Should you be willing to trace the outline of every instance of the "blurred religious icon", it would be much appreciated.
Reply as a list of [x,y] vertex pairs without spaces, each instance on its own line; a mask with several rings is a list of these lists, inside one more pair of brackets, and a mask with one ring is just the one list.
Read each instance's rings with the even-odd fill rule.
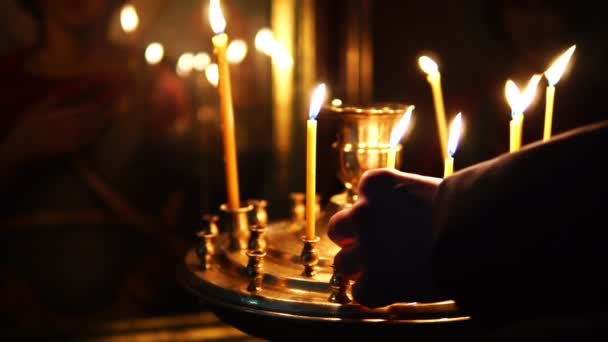
[[[6,267],[16,269],[25,282],[33,285],[24,290],[38,306],[18,305],[11,308],[11,315],[27,327],[43,326],[35,318],[77,321],[80,315],[97,313],[108,318],[129,314],[142,314],[157,302],[163,288],[174,282],[174,256],[185,246],[179,232],[191,228],[198,218],[196,206],[198,187],[195,146],[186,144],[193,129],[187,95],[179,77],[163,63],[164,49],[160,43],[151,43],[145,51],[116,46],[106,34],[110,19],[124,2],[119,0],[105,0],[81,2],[21,0],[19,4],[35,19],[40,34],[38,44],[30,48],[13,51],[0,59],[2,90],[0,102],[6,114],[0,120],[1,192],[12,201],[1,209],[3,240],[12,246]],[[123,8],[121,18],[125,32],[137,30],[138,14]],[[125,304],[139,295],[139,304]],[[27,314],[32,311],[43,312],[39,316]]]

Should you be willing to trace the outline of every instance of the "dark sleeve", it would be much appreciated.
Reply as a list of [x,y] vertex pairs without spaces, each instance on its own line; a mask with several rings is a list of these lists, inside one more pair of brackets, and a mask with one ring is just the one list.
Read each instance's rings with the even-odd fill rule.
[[538,143],[525,148],[516,153],[508,154],[458,172],[441,184],[434,208],[434,240],[433,271],[436,284],[448,295],[455,299],[462,308],[479,317],[491,319],[517,319],[542,315],[602,310],[606,308],[608,283],[604,274],[608,260],[607,205],[608,183],[604,160],[608,157],[608,121],[563,134],[544,144]]

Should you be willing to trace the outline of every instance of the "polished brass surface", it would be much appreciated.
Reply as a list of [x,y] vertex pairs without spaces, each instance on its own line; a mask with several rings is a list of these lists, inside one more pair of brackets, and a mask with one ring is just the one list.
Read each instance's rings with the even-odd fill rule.
[[247,288],[248,292],[256,292],[260,291],[262,287],[263,273],[263,259],[266,254],[265,252],[258,250],[251,250],[247,252],[248,259],[249,258],[246,270],[247,270],[247,274],[250,278]]
[[[318,221],[317,232],[322,237],[316,246],[319,259],[314,277],[303,276],[300,256],[303,245],[301,238],[303,231],[303,225],[295,225],[291,220],[273,221],[269,222],[265,234],[267,242],[266,254],[258,259],[263,265],[262,277],[251,277],[248,264],[258,262],[244,251],[231,251],[230,246],[230,237],[228,233],[221,234],[216,240],[218,256],[213,259],[216,264],[205,270],[199,269],[200,259],[192,250],[185,257],[186,272],[183,278],[184,284],[200,297],[206,303],[224,314],[227,320],[245,314],[257,317],[271,317],[276,320],[299,321],[307,321],[319,328],[335,324],[347,324],[366,325],[373,329],[378,324],[402,325],[405,330],[419,325],[450,325],[465,323],[470,319],[460,311],[452,300],[438,298],[438,301],[399,303],[381,308],[371,309],[351,301],[350,284],[335,276],[332,267],[333,257],[340,249],[327,238],[327,215]],[[253,331],[259,337],[269,332]],[[329,300],[334,292],[341,297]],[[245,324],[236,318],[234,324]]]
[[202,230],[197,235],[201,240],[196,248],[196,252],[200,260],[200,266],[201,270],[207,270],[211,267],[213,258],[215,254],[215,247],[214,240],[218,235],[217,231],[206,231]]
[[344,304],[351,303],[352,299],[349,293],[350,289],[350,280],[344,277],[338,272],[337,273],[334,268],[334,272],[330,280],[330,284],[331,292],[329,299],[329,301],[333,303]]
[[230,240],[229,249],[232,251],[246,250],[247,246],[249,231],[249,220],[248,215],[254,208],[253,204],[248,204],[239,208],[233,209],[229,208],[226,204],[221,204],[220,209],[224,214],[226,225],[230,232]]
[[265,226],[257,225],[259,224],[255,224],[250,226],[250,235],[248,244],[247,249],[249,251],[266,251],[266,241],[264,235],[266,230]]
[[252,224],[258,225],[262,227],[266,226],[268,222],[268,217],[266,209],[267,205],[267,201],[259,199],[252,199],[247,201],[247,203],[253,206],[253,220]]
[[302,275],[308,277],[314,277],[316,273],[316,267],[319,262],[319,254],[316,248],[316,246],[320,239],[318,236],[313,239],[307,239],[304,235],[302,238],[303,246],[302,251],[300,257],[301,262],[304,267]]
[[385,104],[387,105],[357,106],[330,106],[327,110],[337,115],[338,125],[337,139],[332,145],[338,156],[337,175],[345,187],[345,199],[340,201],[350,206],[356,201],[358,182],[364,172],[371,169],[386,167],[388,153],[394,149],[396,154],[396,168],[400,167],[401,144],[391,148],[389,143],[391,132],[404,113],[408,106],[401,104]]

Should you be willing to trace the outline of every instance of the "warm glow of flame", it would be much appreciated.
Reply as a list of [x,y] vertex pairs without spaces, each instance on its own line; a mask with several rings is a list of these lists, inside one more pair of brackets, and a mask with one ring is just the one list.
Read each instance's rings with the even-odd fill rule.
[[322,83],[316,87],[312,94],[311,99],[309,110],[309,119],[315,120],[319,113],[325,99],[326,93],[326,85]]
[[421,56],[418,60],[419,65],[422,71],[426,73],[428,75],[437,74],[438,72],[438,66],[435,61],[434,61],[430,58],[426,56]]
[[210,0],[209,11],[209,18],[212,29],[214,33],[218,34],[223,33],[226,27],[226,21],[223,15],[219,0]]
[[522,95],[521,103],[520,104],[522,108],[520,112],[523,112],[531,104],[535,97],[537,92],[537,88],[540,80],[542,79],[542,75],[535,74],[531,78],[528,83]]
[[274,38],[273,33],[269,28],[263,28],[258,31],[255,37],[255,46],[257,50],[271,57],[274,50],[276,42]]
[[190,74],[193,68],[194,57],[192,53],[191,52],[187,52],[185,53],[184,53],[179,57],[177,62],[176,69],[177,74],[181,76],[185,76]]
[[333,100],[332,98],[331,104],[332,106],[337,107],[341,106],[343,103],[343,101],[342,100],[338,98],[334,98]]
[[457,149],[460,138],[462,127],[462,114],[458,113],[451,123],[450,127],[447,147],[449,156],[453,157]]
[[573,45],[567,50],[553,62],[551,66],[545,71],[545,75],[550,85],[554,85],[558,83],[566,68],[567,67],[571,57],[575,51],[576,45]]
[[411,118],[412,113],[415,107],[411,104],[406,110],[404,114],[400,120],[397,124],[392,130],[390,136],[389,144],[391,148],[395,148],[406,132],[409,126]]
[[287,69],[293,67],[293,58],[278,41],[274,38],[273,32],[267,28],[263,28],[258,31],[255,38],[255,46],[257,50],[271,57],[273,64],[277,65],[280,69]]
[[205,70],[205,74],[206,78],[211,85],[215,87],[217,87],[219,82],[219,72],[218,65],[214,63],[208,66]]
[[226,51],[226,55],[228,62],[233,64],[237,64],[242,62],[246,56],[248,51],[247,44],[242,40],[238,39],[230,42],[228,46]]
[[292,57],[284,48],[284,47],[277,42],[275,50],[272,54],[272,58],[273,64],[274,64],[280,67],[278,68],[284,69],[288,69],[292,67],[294,62]]
[[520,97],[520,91],[516,84],[511,80],[510,79],[506,81],[505,89],[505,93],[506,99],[511,109],[512,115],[513,116],[515,116],[519,107]]
[[163,45],[157,42],[153,42],[148,45],[145,51],[145,57],[146,61],[150,64],[157,64],[163,59],[164,55],[164,49]]
[[207,66],[211,63],[211,58],[208,53],[202,52],[200,52],[193,56],[192,61],[192,66],[195,70],[200,71],[204,71]]
[[139,22],[139,17],[136,8],[131,4],[127,4],[122,7],[120,14],[120,21],[123,31],[128,33],[133,32],[138,28]]
[[536,74],[532,76],[523,92],[521,92],[517,85],[511,80],[507,80],[505,87],[505,95],[508,103],[511,108],[512,118],[523,113],[533,100],[536,94],[536,90],[539,82],[542,76]]

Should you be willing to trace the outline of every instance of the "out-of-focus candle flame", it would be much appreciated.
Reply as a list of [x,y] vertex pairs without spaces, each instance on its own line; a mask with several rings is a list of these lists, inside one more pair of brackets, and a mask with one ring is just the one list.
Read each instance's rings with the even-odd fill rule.
[[229,63],[233,64],[237,64],[242,62],[246,56],[248,51],[247,44],[242,40],[238,39],[230,42],[227,48],[226,52],[226,56]]
[[334,98],[333,100],[332,98],[331,104],[332,106],[337,107],[341,106],[343,103],[343,101],[342,100],[338,98]]
[[322,83],[316,87],[312,94],[311,99],[309,110],[309,119],[316,120],[325,99],[326,93],[326,85]]
[[558,83],[566,68],[576,48],[576,45],[573,45],[568,49],[554,61],[550,67],[545,71],[545,75],[547,79],[549,84],[553,86]]
[[536,90],[539,82],[542,76],[536,74],[532,76],[523,92],[519,92],[521,91],[513,81],[509,79],[506,83],[505,88],[505,95],[508,103],[511,108],[512,114],[512,118],[523,113],[533,100],[536,94]]
[[127,4],[122,7],[120,14],[120,20],[121,26],[124,32],[130,33],[135,31],[138,27],[139,23],[139,17],[136,8],[131,4]]
[[163,59],[164,55],[164,49],[163,45],[157,42],[153,42],[148,45],[145,51],[145,57],[146,61],[150,64],[157,64]]
[[179,76],[185,76],[190,74],[193,68],[194,58],[193,53],[189,52],[188,52],[181,54],[178,59],[176,67],[176,71]]
[[412,113],[415,107],[411,105],[405,110],[404,114],[397,124],[392,130],[390,135],[389,144],[391,148],[395,148],[406,132],[409,126],[411,118]]
[[293,58],[279,42],[275,39],[272,31],[267,28],[263,28],[258,31],[255,38],[255,46],[257,50],[271,57],[273,63],[282,69],[286,69],[293,66]]
[[447,146],[449,157],[453,157],[457,149],[460,138],[462,127],[462,114],[458,113],[452,122],[450,126],[448,142]]
[[257,33],[255,37],[255,46],[257,50],[269,56],[271,56],[275,48],[276,41],[275,40],[273,34],[271,30],[267,28],[261,28]]
[[421,56],[418,60],[419,65],[422,71],[428,75],[438,74],[438,67],[437,63],[427,56]]
[[212,29],[215,34],[223,33],[226,27],[226,21],[223,15],[219,0],[210,0],[209,11],[209,18]]
[[211,60],[210,55],[204,52],[200,52],[193,56],[192,61],[192,66],[195,70],[200,71],[204,71],[207,66],[211,63]]
[[219,82],[219,72],[218,65],[215,63],[208,65],[206,69],[205,70],[205,76],[208,81],[212,86],[217,87]]

